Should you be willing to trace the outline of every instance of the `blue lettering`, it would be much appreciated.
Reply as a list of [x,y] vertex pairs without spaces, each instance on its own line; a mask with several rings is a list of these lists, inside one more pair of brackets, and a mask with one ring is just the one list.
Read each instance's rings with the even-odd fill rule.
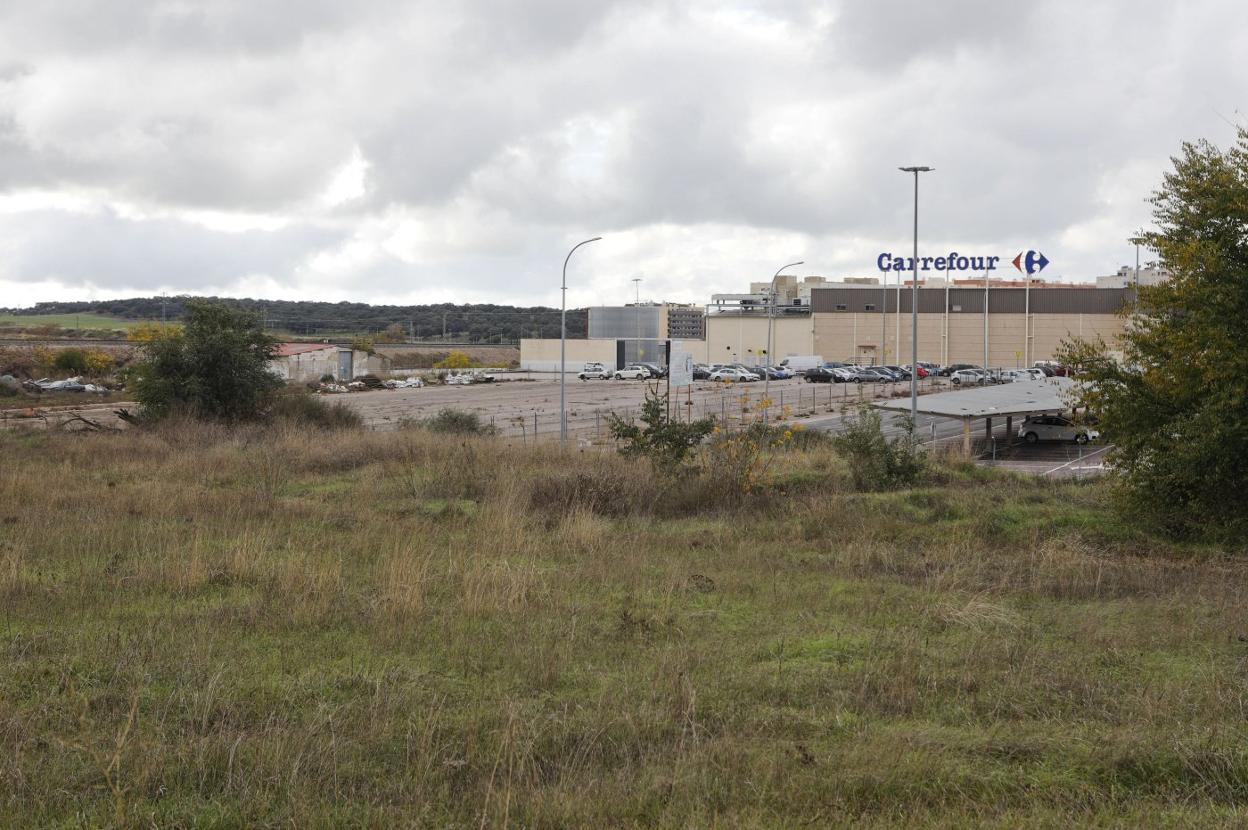
[[921,270],[929,270],[931,266],[932,261],[932,257],[920,257],[921,266]]
[[890,271],[890,267],[887,263],[891,258],[891,253],[881,253],[877,259],[877,269],[884,272]]
[[939,257],[935,259],[935,268],[938,270],[945,270],[947,266],[947,259],[944,257]]
[[964,271],[969,268],[969,261],[968,257],[964,256],[958,256],[957,259],[957,269]]
[[910,270],[906,260],[900,257],[894,257],[892,261],[892,270],[901,271]]
[[971,269],[978,272],[984,270],[985,257],[971,257],[970,264]]
[[1000,257],[994,256],[990,256],[988,259],[988,265],[986,270],[995,270],[996,264],[1000,259]]

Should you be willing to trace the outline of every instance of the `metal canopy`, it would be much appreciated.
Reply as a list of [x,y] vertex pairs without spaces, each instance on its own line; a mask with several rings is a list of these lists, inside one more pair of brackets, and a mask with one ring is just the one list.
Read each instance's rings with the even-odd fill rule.
[[[923,395],[918,398],[918,413],[933,416],[967,419],[1001,416],[1025,415],[1035,413],[1058,412],[1071,408],[1067,395],[1076,382],[1069,378],[1056,377],[1038,381],[1026,381],[986,386],[975,386],[962,390]],[[911,402],[907,399],[874,404],[878,408],[909,413]]]

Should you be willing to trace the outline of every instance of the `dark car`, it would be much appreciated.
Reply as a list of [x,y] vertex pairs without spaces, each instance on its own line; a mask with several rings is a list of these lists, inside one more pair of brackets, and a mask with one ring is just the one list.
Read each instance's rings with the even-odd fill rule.
[[700,364],[694,365],[692,376],[694,380],[709,380],[711,372],[710,367]]
[[650,373],[652,378],[661,378],[667,376],[667,370],[666,368],[653,363],[639,363],[635,365],[639,365],[645,367]]
[[967,364],[955,363],[941,369],[939,374],[944,377],[949,377],[955,372],[966,370],[979,370],[982,368],[974,364]]
[[891,365],[882,367],[890,372],[899,381],[910,379],[910,373],[906,368],[899,366],[894,366]]
[[807,383],[829,383],[838,382],[838,379],[832,369],[824,366],[820,366],[806,370],[804,376]]

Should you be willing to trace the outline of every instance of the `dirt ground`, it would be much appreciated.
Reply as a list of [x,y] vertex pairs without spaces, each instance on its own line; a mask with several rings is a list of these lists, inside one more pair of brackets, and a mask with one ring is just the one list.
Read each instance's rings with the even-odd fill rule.
[[[560,394],[557,376],[518,374],[503,382],[466,386],[434,386],[416,389],[370,391],[342,395],[336,398],[359,412],[371,429],[396,429],[402,420],[426,418],[445,408],[474,412],[505,435],[525,438],[558,438]],[[601,440],[607,436],[607,414],[638,415],[648,384],[637,381],[581,381],[570,375],[567,382],[568,431],[583,440]],[[837,411],[847,403],[902,393],[904,384],[892,384],[878,390],[874,384],[810,384],[796,379],[770,382],[771,416],[784,412],[790,418]],[[702,381],[679,395],[681,414],[691,418],[712,416],[732,422],[751,418],[759,413],[758,403],[763,397],[764,383],[730,386]]]

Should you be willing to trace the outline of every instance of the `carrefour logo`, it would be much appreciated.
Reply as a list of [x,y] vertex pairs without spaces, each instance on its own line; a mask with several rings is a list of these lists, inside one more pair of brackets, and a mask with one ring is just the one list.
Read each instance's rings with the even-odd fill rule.
[[1042,253],[1034,250],[1030,250],[1020,253],[1011,261],[1016,269],[1029,275],[1032,275],[1042,271],[1049,261]]
[[[995,256],[964,255],[952,250],[947,256],[918,257],[918,270],[944,272],[949,271],[985,273],[996,269],[1003,257]],[[1011,262],[1021,272],[1032,275],[1041,272],[1050,262],[1040,251],[1028,250],[1017,255]],[[877,258],[877,269],[882,272],[900,272],[913,271],[915,266],[913,257],[897,256],[890,252],[881,252]]]

